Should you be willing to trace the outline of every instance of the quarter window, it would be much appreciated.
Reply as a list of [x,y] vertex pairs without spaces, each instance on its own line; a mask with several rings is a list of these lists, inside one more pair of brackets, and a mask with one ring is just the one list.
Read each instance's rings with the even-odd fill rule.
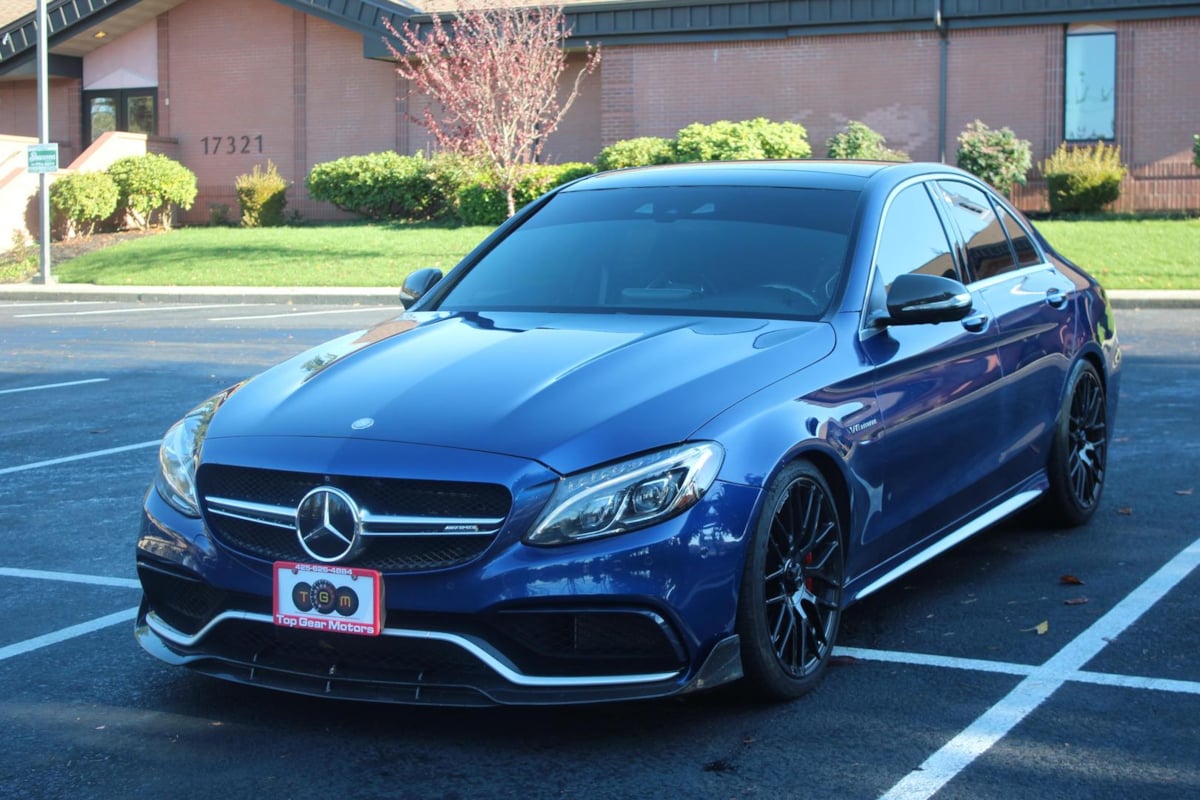
[[1068,141],[1098,140],[1111,140],[1115,138],[1116,32],[1110,28],[1094,25],[1069,27],[1066,38],[1065,59],[1064,116],[1064,136]]
[[998,212],[1015,251],[1018,266],[1023,267],[1035,265],[1042,263],[1042,259],[1029,234],[1021,224],[1017,222],[1009,212],[1002,206],[997,205]]

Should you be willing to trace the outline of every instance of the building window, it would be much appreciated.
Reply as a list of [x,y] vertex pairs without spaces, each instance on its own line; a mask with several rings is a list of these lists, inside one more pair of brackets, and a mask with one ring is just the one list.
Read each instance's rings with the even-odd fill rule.
[[106,132],[121,131],[157,135],[157,88],[143,89],[93,90],[83,92],[85,136],[87,143],[93,142]]
[[1070,141],[1095,140],[1111,140],[1115,138],[1116,72],[1116,32],[1111,28],[1095,25],[1071,26],[1067,31],[1065,53],[1064,138]]

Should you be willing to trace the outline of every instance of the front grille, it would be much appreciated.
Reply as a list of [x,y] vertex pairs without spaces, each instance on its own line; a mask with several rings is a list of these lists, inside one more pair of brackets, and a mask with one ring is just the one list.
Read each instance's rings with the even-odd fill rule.
[[318,486],[332,486],[352,497],[363,513],[363,548],[346,564],[386,572],[420,571],[456,566],[480,556],[491,544],[511,506],[511,495],[504,486],[482,483],[369,478],[276,471],[208,464],[200,468],[198,483],[208,525],[215,538],[231,549],[267,560],[312,561],[300,545],[294,527],[294,511],[306,494]]

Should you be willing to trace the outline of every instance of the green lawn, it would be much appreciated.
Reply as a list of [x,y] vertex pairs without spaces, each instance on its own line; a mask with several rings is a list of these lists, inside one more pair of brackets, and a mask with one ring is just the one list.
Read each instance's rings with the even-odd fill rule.
[[[425,266],[451,267],[489,232],[489,228],[359,223],[354,224],[258,229],[222,228],[190,228],[132,240],[52,265],[58,281],[117,285],[354,286],[398,286],[409,272]],[[1045,220],[1037,223],[1044,235],[1062,252],[1099,278],[1108,289],[1200,289],[1200,219],[1117,219]]]
[[1109,289],[1200,289],[1200,218],[1181,219],[1044,220],[1035,224],[1059,251],[1094,275]]
[[188,228],[133,240],[53,265],[53,273],[60,282],[119,285],[342,286],[399,286],[405,276],[415,269],[433,266],[448,270],[492,230],[483,226],[455,228],[381,223],[251,229],[233,228]]

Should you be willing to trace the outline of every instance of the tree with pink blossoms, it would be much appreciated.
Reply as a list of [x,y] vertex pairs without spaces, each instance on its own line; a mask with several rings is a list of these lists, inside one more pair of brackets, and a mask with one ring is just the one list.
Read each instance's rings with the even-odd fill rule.
[[528,165],[538,161],[548,136],[555,130],[576,99],[584,76],[594,71],[600,62],[600,47],[584,47],[584,63],[560,91],[560,77],[568,70],[564,44],[570,33],[562,8],[517,6],[514,0],[496,0],[486,5],[460,0],[449,15],[432,14],[432,21],[390,28],[398,44],[387,43],[397,63],[397,72],[416,90],[434,99],[441,108],[426,108],[417,121],[428,129],[441,150],[466,155],[484,165],[497,187],[506,194],[509,217],[515,213],[514,191]]

